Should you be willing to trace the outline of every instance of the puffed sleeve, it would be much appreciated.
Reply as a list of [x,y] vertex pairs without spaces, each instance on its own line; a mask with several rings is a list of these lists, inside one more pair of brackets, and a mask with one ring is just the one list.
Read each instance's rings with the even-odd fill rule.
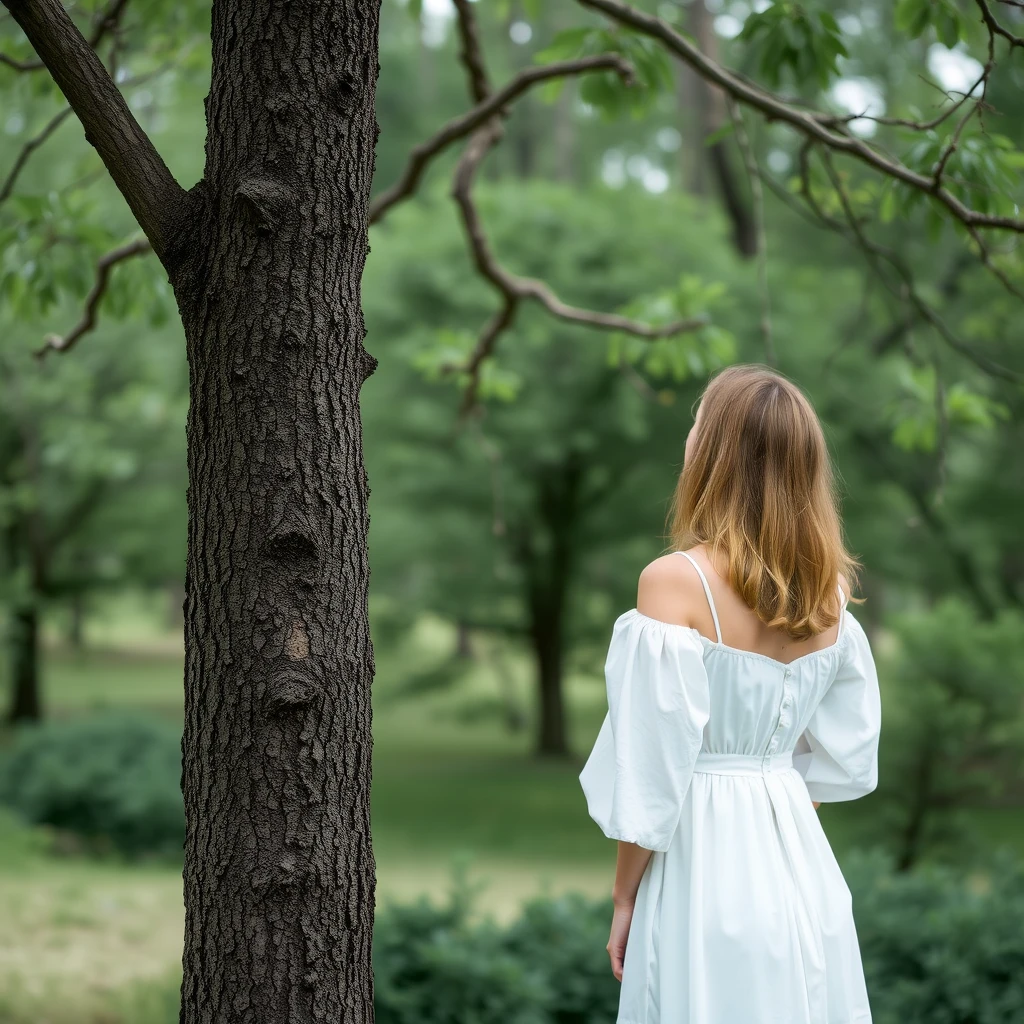
[[878,680],[874,661],[866,634],[860,625],[847,610],[844,628],[849,631],[838,673],[813,714],[794,752],[794,765],[803,776],[812,800],[820,802],[835,802],[856,799],[874,791],[878,780],[878,748],[881,723],[881,706]]
[[590,814],[608,838],[631,842],[657,852],[665,852],[677,827],[710,710],[707,674],[703,662],[703,648],[696,631],[654,620],[634,610],[617,619],[604,668],[609,708],[592,752],[580,776]]

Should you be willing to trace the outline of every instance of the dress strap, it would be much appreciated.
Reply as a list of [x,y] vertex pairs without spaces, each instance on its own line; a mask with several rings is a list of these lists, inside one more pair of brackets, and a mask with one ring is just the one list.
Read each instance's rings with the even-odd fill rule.
[[843,589],[841,584],[837,584],[840,598],[839,627],[837,634],[837,642],[842,636],[845,625],[845,615],[847,603],[847,597]]
[[717,641],[720,645],[723,641],[716,607],[714,602],[709,584],[705,574],[695,559],[687,551],[677,551],[676,553],[682,555],[687,558],[696,570],[700,578],[709,606],[715,626]]

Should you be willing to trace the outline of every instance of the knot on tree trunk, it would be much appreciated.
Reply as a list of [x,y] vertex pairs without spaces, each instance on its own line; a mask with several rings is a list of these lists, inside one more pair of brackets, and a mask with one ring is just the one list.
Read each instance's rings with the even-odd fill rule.
[[275,676],[270,680],[265,701],[265,709],[268,717],[278,717],[290,715],[303,710],[313,704],[320,692],[320,688],[314,680],[297,672],[284,672]]
[[279,225],[288,206],[292,204],[293,194],[292,189],[280,181],[266,174],[248,176],[241,179],[234,193],[236,204],[253,226],[257,234],[265,235],[273,233]]

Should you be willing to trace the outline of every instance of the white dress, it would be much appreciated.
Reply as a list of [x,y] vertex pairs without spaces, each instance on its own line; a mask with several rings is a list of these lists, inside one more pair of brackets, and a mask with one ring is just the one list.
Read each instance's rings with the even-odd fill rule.
[[715,619],[717,643],[688,627],[668,624],[631,609],[616,621],[605,667],[609,710],[581,777],[590,813],[606,836],[655,850],[640,884],[626,949],[618,1017],[619,1024],[868,1024],[871,1018],[848,889],[811,802],[849,800],[876,788],[880,706],[876,672],[865,631],[843,605],[837,642],[787,663],[722,644],[714,602],[704,574],[693,558]]

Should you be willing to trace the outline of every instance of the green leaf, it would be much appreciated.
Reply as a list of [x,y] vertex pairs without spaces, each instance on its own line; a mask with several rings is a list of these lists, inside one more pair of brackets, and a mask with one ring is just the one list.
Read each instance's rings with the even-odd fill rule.
[[705,137],[704,141],[704,145],[709,148],[714,146],[735,133],[735,123],[730,120]]

